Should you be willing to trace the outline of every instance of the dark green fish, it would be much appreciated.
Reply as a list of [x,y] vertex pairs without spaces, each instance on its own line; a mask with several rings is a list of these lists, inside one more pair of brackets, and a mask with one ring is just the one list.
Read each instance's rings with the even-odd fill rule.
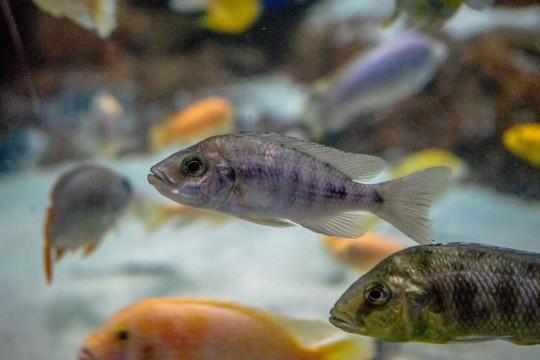
[[351,285],[336,303],[331,312],[330,322],[345,331],[380,338],[387,341],[400,342],[412,341],[434,343],[503,339],[519,345],[540,344],[540,254],[477,244],[462,244],[456,243],[418,246],[405,249],[388,257]]
[[313,143],[273,133],[238,133],[211,137],[174,154],[152,167],[147,180],[163,195],[182,204],[225,213],[260,224],[275,226],[290,226],[294,223],[325,235],[345,237],[360,237],[366,232],[361,212],[368,211],[387,221],[419,243],[433,242],[428,212],[433,199],[443,190],[449,175],[449,169],[445,167],[434,167],[400,178],[376,184],[364,184],[354,181],[373,177],[383,169],[385,162],[374,156],[348,153]]

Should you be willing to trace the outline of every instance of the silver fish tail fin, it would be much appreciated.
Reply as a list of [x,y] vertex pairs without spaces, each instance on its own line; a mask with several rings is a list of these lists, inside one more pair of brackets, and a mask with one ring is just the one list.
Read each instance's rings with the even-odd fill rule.
[[391,224],[408,236],[420,244],[428,244],[433,242],[433,238],[430,219],[428,215],[430,207],[433,201],[444,189],[447,185],[450,173],[450,168],[442,166],[440,167],[432,167],[412,174],[404,177],[384,182],[379,185],[380,200],[373,213]]

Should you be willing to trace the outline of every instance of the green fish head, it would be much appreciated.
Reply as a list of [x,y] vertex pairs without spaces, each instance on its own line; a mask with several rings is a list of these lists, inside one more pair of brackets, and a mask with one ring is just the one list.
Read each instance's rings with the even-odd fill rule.
[[424,285],[416,280],[409,270],[400,274],[392,270],[395,264],[390,264],[385,260],[350,286],[336,303],[331,311],[330,323],[348,332],[382,339],[386,341],[399,342],[413,341],[419,333],[424,332],[428,324],[428,311],[430,299]]

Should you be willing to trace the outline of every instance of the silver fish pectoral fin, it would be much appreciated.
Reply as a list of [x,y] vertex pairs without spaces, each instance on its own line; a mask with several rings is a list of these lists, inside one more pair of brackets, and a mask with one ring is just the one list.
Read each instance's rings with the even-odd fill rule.
[[278,218],[263,217],[249,216],[239,216],[239,218],[256,224],[269,226],[282,228],[285,227],[291,227],[296,225],[284,219]]
[[302,219],[298,220],[294,219],[292,221],[306,228],[318,233],[330,236],[335,236],[347,238],[357,238],[363,236],[366,232],[365,217],[363,213],[359,212],[345,212],[329,217],[315,217]]

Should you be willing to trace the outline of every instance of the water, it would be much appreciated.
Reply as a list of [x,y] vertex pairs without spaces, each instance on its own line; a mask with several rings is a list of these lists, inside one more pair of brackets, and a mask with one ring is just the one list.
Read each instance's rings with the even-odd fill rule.
[[[129,212],[105,235],[96,251],[84,259],[80,253],[67,254],[55,267],[53,284],[47,287],[43,271],[43,229],[50,190],[61,173],[84,160],[104,165],[129,178],[139,196],[162,200],[145,179],[150,167],[183,144],[153,152],[146,140],[147,130],[169,114],[206,95],[221,95],[233,100],[238,108],[238,129],[278,131],[309,138],[310,128],[299,124],[309,97],[310,83],[335,71],[354,55],[397,33],[396,29],[380,27],[381,18],[392,12],[366,8],[377,16],[369,19],[358,14],[352,1],[343,2],[351,11],[324,1],[296,12],[284,33],[277,34],[269,21],[245,35],[216,35],[200,29],[192,17],[172,12],[165,7],[120,6],[117,29],[106,41],[66,20],[55,19],[28,4],[12,4],[23,38],[42,111],[34,116],[32,103],[26,96],[26,75],[19,69],[8,38],[1,39],[7,57],[1,64],[0,143],[9,138],[14,145],[0,148],[0,303],[0,359],[74,359],[80,345],[112,312],[143,298],[161,296],[194,296],[229,300],[299,318],[327,320],[329,310],[346,288],[360,275],[342,265],[323,247],[320,236],[300,227],[277,229],[232,219],[216,225],[200,219],[181,225],[172,218],[152,233],[144,227],[144,220]],[[435,34],[451,48],[451,56],[423,91],[373,114],[363,114],[345,128],[325,134],[318,140],[345,150],[376,154],[395,164],[408,152],[435,146],[456,152],[470,169],[464,177],[454,182],[432,207],[431,216],[437,242],[475,242],[540,252],[540,176],[538,168],[509,154],[501,145],[500,134],[514,123],[540,122],[540,112],[534,86],[525,80],[540,76],[538,8],[526,10],[531,16],[515,22],[515,12],[485,11],[453,17],[445,34]],[[518,346],[502,341],[447,345],[403,344],[397,353],[397,359],[536,359],[540,357],[539,346]],[[92,108],[92,99],[106,89],[122,105],[122,116],[105,115]],[[400,239],[411,246],[415,243],[382,221],[374,229]],[[478,17],[487,24],[481,37],[476,26],[463,32]],[[144,19],[137,31],[127,19]],[[519,84],[508,83],[512,71]],[[35,22],[23,20],[27,10]],[[54,41],[69,45],[55,49]],[[481,79],[471,77],[479,69]]]

